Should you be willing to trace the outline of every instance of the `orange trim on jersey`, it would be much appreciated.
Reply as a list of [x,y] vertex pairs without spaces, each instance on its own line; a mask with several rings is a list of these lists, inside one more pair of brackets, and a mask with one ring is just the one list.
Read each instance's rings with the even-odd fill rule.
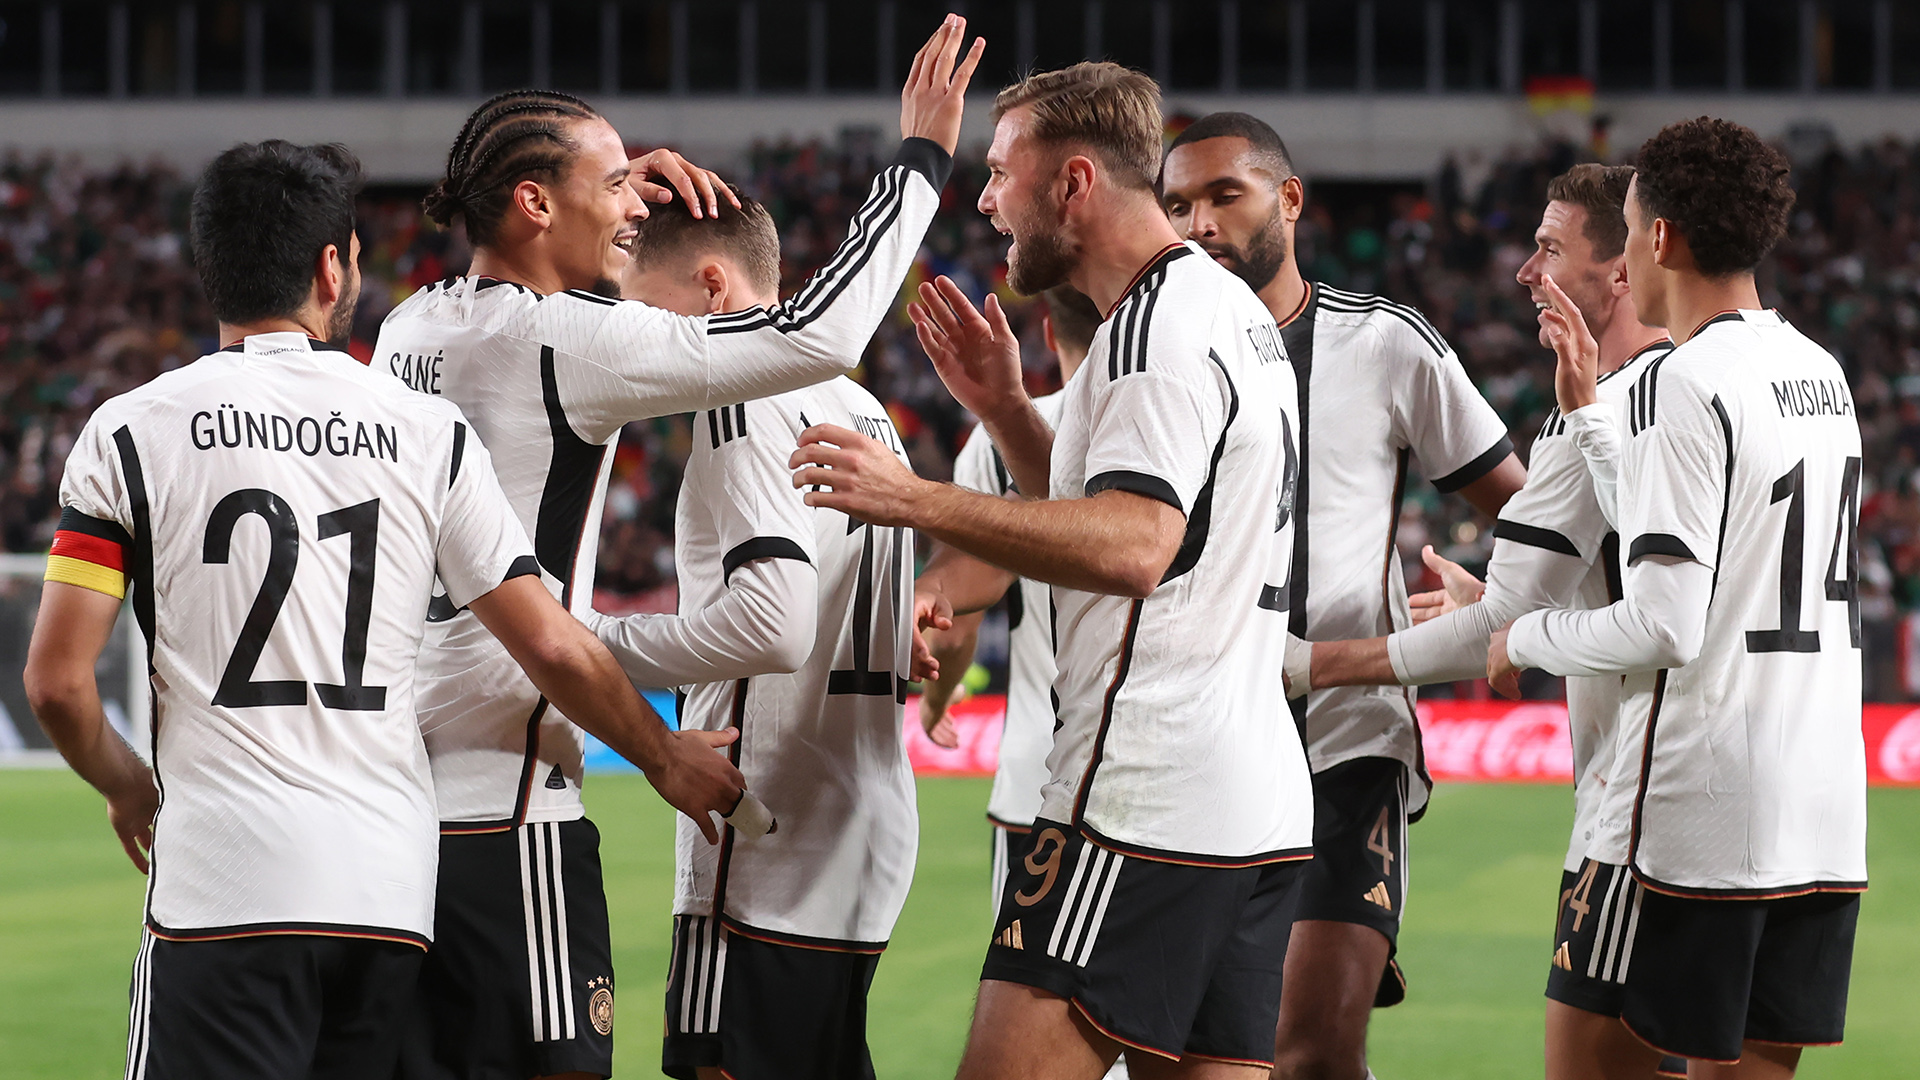
[[1106,318],[1111,319],[1118,307],[1139,283],[1169,252],[1186,246],[1184,242],[1175,242],[1164,247],[1154,254],[1133,276],[1106,313]]
[[77,586],[121,599],[125,599],[127,577],[123,570],[102,565],[91,560],[61,555],[49,555],[43,580]]
[[1083,824],[1074,829],[1087,844],[1124,857],[1165,864],[1224,870],[1240,869],[1311,860],[1313,856],[1312,848],[1296,849],[1240,859],[1225,857],[1212,861],[1198,856],[1183,859],[1149,849],[1134,848],[1097,835],[1087,826]]
[[1740,314],[1740,309],[1725,309],[1715,313],[1696,327],[1681,344],[1690,340],[1714,321],[1726,315],[1736,315]]
[[1721,1065],[1736,1065],[1739,1059],[1721,1059],[1701,1057],[1694,1055],[1683,1054],[1671,1049],[1660,1046],[1647,1038],[1638,1031],[1623,1017],[1619,1018],[1622,1025],[1634,1038],[1648,1047],[1657,1051],[1663,1055],[1707,1061]]
[[1771,901],[1821,893],[1862,894],[1869,890],[1867,885],[1835,885],[1819,884],[1790,887],[1771,892],[1705,889],[1691,889],[1659,883],[1653,883],[1636,868],[1630,868],[1631,875],[1646,890],[1676,898],[1740,902]]
[[150,922],[147,930],[153,937],[172,942],[189,943],[243,939],[271,936],[309,936],[348,939],[383,941],[411,945],[426,951],[428,946],[415,938],[401,934],[384,934],[340,930],[298,929],[266,929],[204,935],[183,935],[155,930]]
[[1124,1038],[1100,1024],[1091,1014],[1083,1003],[1076,997],[1068,1000],[1090,1025],[1110,1039],[1128,1048],[1139,1050],[1176,1062],[1180,1060],[1180,1055],[1171,1053]]
[[990,812],[985,816],[992,827],[1017,835],[1027,835],[1032,833],[1033,825],[1019,825],[1003,821],[997,818]]
[[1183,1061],[1191,1060],[1214,1061],[1234,1065],[1267,1069],[1272,1069],[1275,1063],[1269,1060],[1249,1059],[1244,1059],[1206,1054],[1188,1051],[1179,1059]]
[[885,944],[869,947],[859,947],[813,944],[784,937],[758,933],[745,929],[736,921],[724,915],[719,920],[727,933],[772,945],[847,955],[881,955],[885,950]]
[[509,832],[514,831],[518,826],[512,823],[504,824],[492,824],[479,824],[470,828],[449,827],[443,824],[439,831],[441,836],[456,835],[479,835]]
[[[1303,315],[1312,301],[1314,286],[1312,282],[1304,282],[1306,287],[1300,302],[1291,314],[1276,324],[1276,328],[1284,329]],[[1217,1060],[1230,1060],[1228,1059],[1213,1059]]]

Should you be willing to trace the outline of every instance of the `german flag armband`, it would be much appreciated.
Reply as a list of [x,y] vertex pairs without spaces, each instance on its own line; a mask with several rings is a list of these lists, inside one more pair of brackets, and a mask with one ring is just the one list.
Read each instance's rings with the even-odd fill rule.
[[127,586],[127,554],[132,537],[117,523],[88,516],[69,506],[63,509],[48,559],[45,580],[75,585],[124,599]]

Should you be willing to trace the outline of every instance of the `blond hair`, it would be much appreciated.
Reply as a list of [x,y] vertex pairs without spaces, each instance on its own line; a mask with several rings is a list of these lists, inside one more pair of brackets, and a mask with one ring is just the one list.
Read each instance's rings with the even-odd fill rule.
[[1092,151],[1124,187],[1153,191],[1160,164],[1163,126],[1158,85],[1149,76],[1115,63],[1088,61],[1057,70],[1030,74],[997,95],[992,115],[995,121],[1016,108],[1029,107],[1034,118],[1029,131],[1041,142],[1058,145],[1076,145]]

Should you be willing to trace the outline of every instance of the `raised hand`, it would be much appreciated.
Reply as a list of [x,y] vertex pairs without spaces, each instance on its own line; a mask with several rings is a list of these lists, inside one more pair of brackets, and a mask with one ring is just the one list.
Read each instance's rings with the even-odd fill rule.
[[740,202],[717,173],[696,166],[674,151],[662,148],[632,160],[630,182],[641,197],[643,204],[670,202],[674,192],[678,192],[694,218],[715,217],[719,215],[719,199],[724,198],[738,210]]
[[949,277],[942,276],[919,287],[920,298],[907,306],[918,338],[943,382],[959,403],[985,421],[1026,404],[1019,343],[995,295],[987,296],[984,316]]
[[956,65],[959,47],[965,36],[966,19],[956,14],[948,14],[940,27],[915,55],[902,94],[901,130],[903,138],[924,138],[939,144],[951,155],[957,147],[966,91],[971,78],[984,52],[984,38],[977,38],[965,58]]
[[1556,398],[1563,415],[1597,401],[1598,346],[1579,309],[1550,276],[1542,277],[1542,286],[1548,296],[1550,306],[1539,314],[1539,321],[1546,330],[1557,356],[1555,379]]

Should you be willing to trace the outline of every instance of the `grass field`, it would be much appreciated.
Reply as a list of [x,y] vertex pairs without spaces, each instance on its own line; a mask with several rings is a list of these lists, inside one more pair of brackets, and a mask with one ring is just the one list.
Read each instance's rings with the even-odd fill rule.
[[[1412,834],[1413,882],[1401,955],[1410,979],[1410,999],[1373,1021],[1373,1066],[1383,1078],[1531,1078],[1540,1075],[1539,1030],[1548,933],[1571,800],[1559,787],[1450,785],[1437,793],[1431,814]],[[0,772],[0,1079],[118,1077],[123,1063],[128,969],[137,942],[142,880],[126,863],[108,829],[100,802],[79,780],[64,772]],[[985,781],[933,780],[921,783],[922,847],[915,887],[873,988],[871,1037],[878,1072],[884,1078],[950,1077],[961,1045],[987,931]],[[1920,790],[1877,790],[1870,795],[1873,887],[1863,909],[1846,1046],[1809,1052],[1800,1074],[1807,1078],[1912,1076],[1920,1056],[1920,1025],[1913,1024],[1912,974],[1920,965]],[[607,776],[591,781],[588,802],[602,830],[619,978],[618,1069],[628,1078],[656,1075],[671,879],[671,817],[637,776]]]

